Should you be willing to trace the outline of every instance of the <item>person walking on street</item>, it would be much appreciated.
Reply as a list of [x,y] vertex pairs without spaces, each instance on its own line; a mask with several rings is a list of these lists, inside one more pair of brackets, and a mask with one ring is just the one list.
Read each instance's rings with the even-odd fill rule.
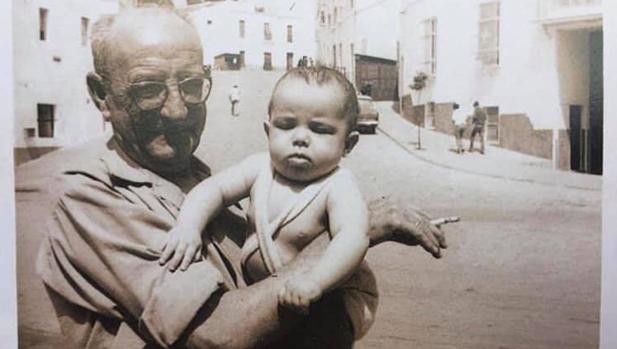
[[237,111],[237,106],[240,100],[240,91],[238,85],[233,85],[233,87],[230,92],[229,97],[229,99],[231,103],[231,112],[232,116],[238,116],[239,114]]
[[464,153],[463,140],[462,140],[465,132],[467,128],[467,123],[468,119],[471,115],[468,109],[464,110],[460,108],[459,104],[455,103],[453,105],[453,111],[452,118],[454,133],[456,144],[456,151],[458,155]]
[[479,135],[481,144],[480,153],[484,155],[485,149],[484,132],[487,116],[483,108],[481,108],[478,101],[473,102],[474,111],[472,121],[472,126],[473,126],[470,138],[470,143],[469,152],[473,152],[474,146],[474,140],[476,135]]

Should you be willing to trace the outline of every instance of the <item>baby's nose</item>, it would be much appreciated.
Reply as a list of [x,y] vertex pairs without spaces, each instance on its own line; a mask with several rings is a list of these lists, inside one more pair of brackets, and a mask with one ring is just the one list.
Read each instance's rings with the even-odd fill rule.
[[293,139],[293,145],[296,146],[301,146],[305,147],[309,145],[310,143],[310,136],[308,131],[301,128],[300,128],[294,132]]

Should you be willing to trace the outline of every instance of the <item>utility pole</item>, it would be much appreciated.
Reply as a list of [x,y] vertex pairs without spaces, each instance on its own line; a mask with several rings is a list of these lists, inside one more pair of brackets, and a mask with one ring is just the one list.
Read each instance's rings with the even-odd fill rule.
[[[423,72],[418,72],[413,79],[413,84],[409,86],[412,90],[417,91],[417,99],[419,105],[422,91],[426,86],[426,82],[429,76]],[[417,149],[420,150],[422,149],[421,144],[421,133],[420,120],[417,120]],[[415,117],[415,112],[414,115]]]

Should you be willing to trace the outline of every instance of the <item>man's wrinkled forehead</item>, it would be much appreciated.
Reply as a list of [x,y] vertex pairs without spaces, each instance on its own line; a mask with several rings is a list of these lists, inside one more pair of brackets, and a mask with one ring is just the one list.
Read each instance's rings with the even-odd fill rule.
[[[202,50],[200,38],[193,26],[182,18],[172,12],[158,9],[147,9],[141,9],[129,10],[118,15],[114,24],[110,31],[111,37],[115,44],[110,47],[114,54],[125,54],[141,50],[168,47],[173,44],[175,52],[189,50],[195,51],[201,58]],[[161,54],[173,55],[173,52],[161,50]]]

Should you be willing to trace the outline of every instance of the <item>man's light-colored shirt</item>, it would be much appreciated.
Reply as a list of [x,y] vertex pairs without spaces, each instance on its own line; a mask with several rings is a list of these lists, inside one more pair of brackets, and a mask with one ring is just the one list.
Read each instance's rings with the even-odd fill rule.
[[[51,198],[53,213],[45,228],[47,235],[43,241],[37,263],[37,270],[44,282],[54,306],[64,335],[72,339],[82,348],[121,348],[147,342],[167,347],[175,343],[184,332],[198,311],[215,292],[243,285],[235,262],[239,260],[239,244],[230,239],[228,231],[244,234],[244,219],[227,211],[224,225],[219,224],[208,248],[208,260],[195,263],[185,272],[170,272],[157,263],[168,230],[174,225],[184,194],[178,187],[155,174],[131,163],[112,141],[106,145],[101,144],[99,152],[89,152],[87,157],[81,157],[74,151],[59,175],[40,186]],[[209,176],[209,168],[194,158],[193,171],[202,178]]]

